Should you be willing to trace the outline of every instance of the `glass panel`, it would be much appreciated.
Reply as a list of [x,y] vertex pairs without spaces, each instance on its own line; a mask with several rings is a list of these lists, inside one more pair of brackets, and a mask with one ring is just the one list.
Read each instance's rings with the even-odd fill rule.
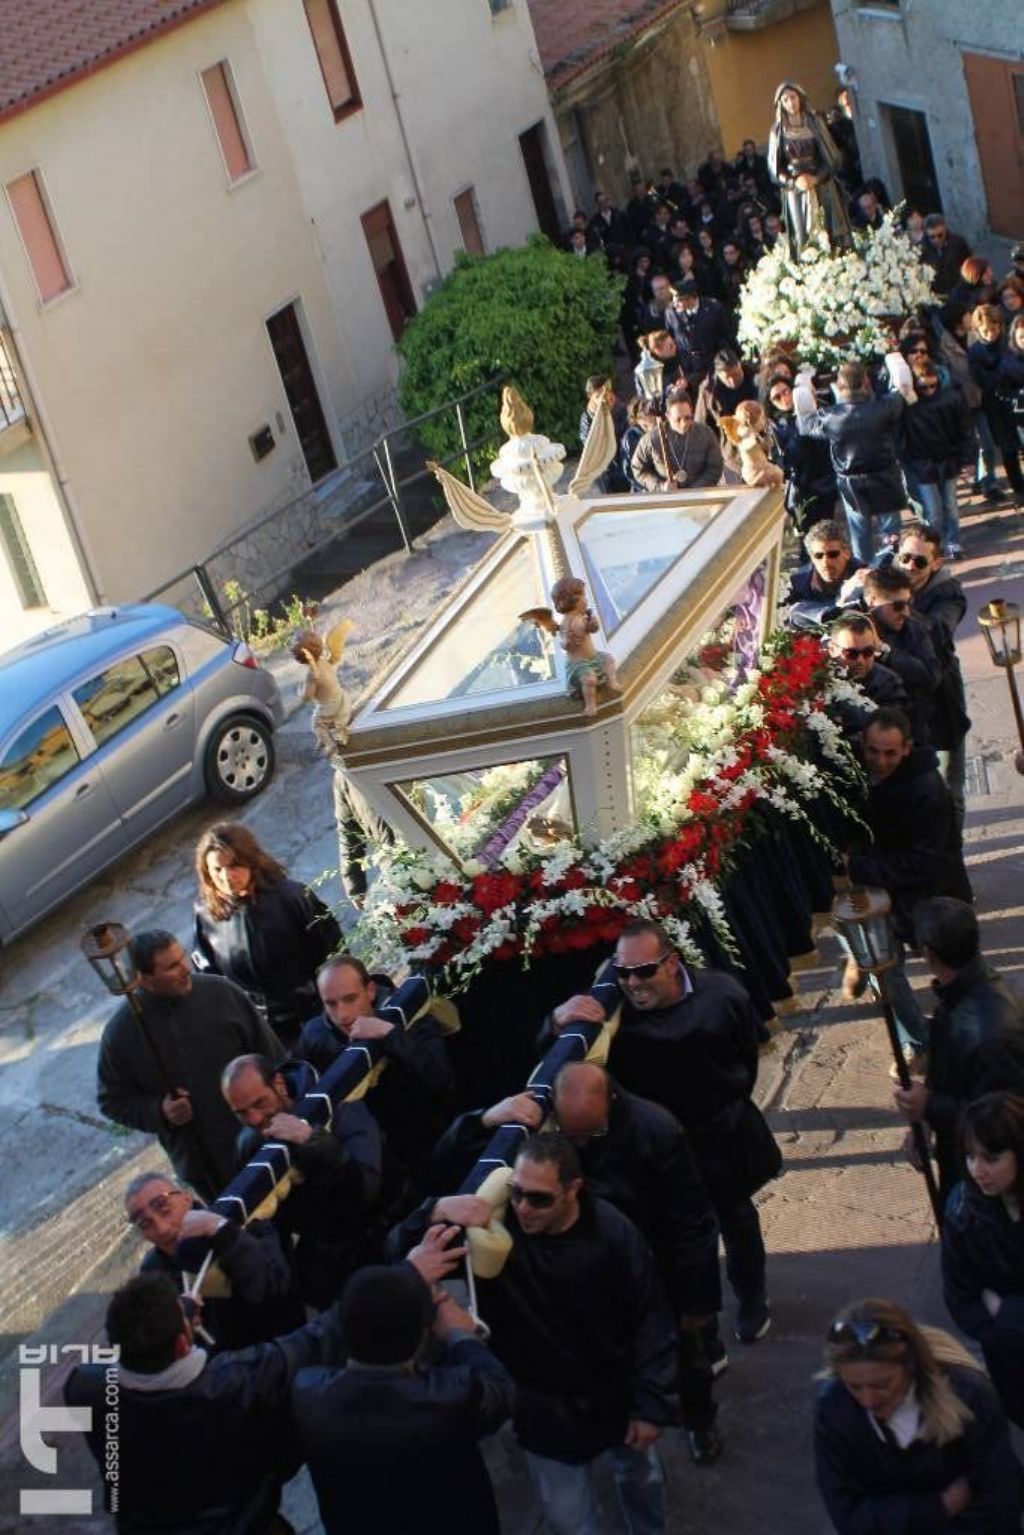
[[175,654],[169,647],[160,646],[143,653],[141,658],[156,687],[158,694],[162,697],[180,684],[180,678]]
[[[691,750],[708,748],[715,730],[713,708],[716,700],[726,701],[756,663],[764,628],[767,560],[757,567],[726,607],[718,622],[700,636],[690,653],[677,668],[664,690],[641,712],[632,729],[634,813],[639,817],[667,809],[677,798],[676,781],[682,773]],[[702,739],[695,741],[692,724],[692,706],[698,702],[711,707],[703,712]],[[723,714],[723,728],[730,728]]]
[[650,508],[592,512],[578,527],[577,533],[584,554],[591,592],[606,634],[618,627],[685,553],[719,510],[716,503],[706,507]]
[[517,546],[430,649],[387,702],[387,707],[394,708],[453,698],[478,696],[551,682],[560,675],[561,663],[553,641],[530,621],[521,621],[518,614],[549,600],[542,590],[540,575],[531,546],[524,543]]
[[19,809],[29,804],[76,766],[80,759],[58,706],[53,705],[20,734],[7,750],[0,765],[0,808],[10,810]]
[[139,656],[134,656],[118,662],[74,691],[73,695],[99,746],[116,735],[157,700],[157,690]]
[[572,835],[574,826],[566,758],[558,756],[456,772],[432,778],[409,781],[393,786],[446,847],[462,861],[474,859],[493,869],[510,849],[520,846],[538,852]]

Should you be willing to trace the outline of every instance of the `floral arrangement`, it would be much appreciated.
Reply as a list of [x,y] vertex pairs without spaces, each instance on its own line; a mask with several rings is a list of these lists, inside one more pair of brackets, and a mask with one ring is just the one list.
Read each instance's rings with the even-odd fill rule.
[[892,350],[891,323],[917,306],[934,302],[931,270],[921,262],[912,241],[898,225],[899,208],[886,213],[880,228],[855,235],[852,251],[832,252],[823,233],[807,244],[798,259],[791,258],[783,239],[754,268],[741,289],[738,332],[739,343],[748,356],[763,357],[773,345],[791,344],[801,360],[830,368],[853,356],[868,360]]
[[648,916],[663,923],[690,962],[702,963],[686,916],[695,903],[727,944],[731,944],[718,887],[731,855],[764,805],[813,827],[808,811],[823,798],[839,800],[837,781],[857,775],[857,767],[828,706],[863,694],[831,673],[824,644],[816,635],[784,633],[770,637],[761,652],[759,669],[726,669],[690,700],[678,690],[677,708],[658,738],[656,725],[637,745],[645,786],[638,821],[591,847],[569,837],[542,853],[511,844],[490,869],[474,859],[458,865],[442,856],[401,846],[383,847],[373,857],[376,872],[353,943],[380,964],[404,962],[443,975],[449,989],[466,985],[485,961],[520,960],[612,943],[630,920]]

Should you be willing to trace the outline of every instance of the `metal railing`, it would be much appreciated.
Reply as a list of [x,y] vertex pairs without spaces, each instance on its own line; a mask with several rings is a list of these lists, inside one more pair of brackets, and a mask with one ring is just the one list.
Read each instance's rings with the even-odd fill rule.
[[[312,488],[247,525],[200,562],[191,565],[146,594],[142,601],[163,600],[192,616],[213,623],[226,634],[241,633],[243,614],[282,595],[296,567],[385,511],[392,513],[404,548],[411,551],[414,538],[408,514],[413,487],[434,478],[422,449],[416,448],[419,466],[403,475],[397,443],[403,437],[413,437],[422,425],[451,412],[460,442],[458,448],[437,461],[445,467],[461,463],[471,488],[475,488],[473,454],[499,438],[496,398],[492,428],[471,439],[468,434],[467,406],[483,394],[499,391],[506,375],[501,374],[436,408],[405,421],[380,436],[340,466],[335,488]],[[287,529],[293,544],[285,559],[275,559],[272,550],[283,542],[282,530]],[[362,471],[371,470],[374,478],[369,483],[359,477]],[[374,493],[374,485],[383,485],[383,494]]]
[[0,329],[0,431],[26,419],[26,412],[19,390],[13,365],[7,349],[3,332]]

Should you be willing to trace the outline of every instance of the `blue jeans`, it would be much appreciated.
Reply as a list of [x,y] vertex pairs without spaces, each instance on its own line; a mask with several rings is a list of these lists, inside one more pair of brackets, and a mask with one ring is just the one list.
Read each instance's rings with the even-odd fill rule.
[[[896,939],[895,944],[896,964],[883,974],[900,1042],[905,1051],[912,1050],[917,1053],[927,1050],[929,1046],[929,1027],[905,972],[906,953],[903,944]],[[853,954],[842,934],[837,932],[838,941],[849,959],[854,959]]]
[[[594,1463],[570,1464],[546,1458],[528,1451],[526,1455],[527,1465],[547,1523],[556,1535],[601,1535],[602,1526],[594,1494],[591,1468]],[[624,1526],[629,1535],[664,1535],[664,1475],[659,1457],[653,1448],[642,1452],[623,1445],[606,1450],[598,1459],[606,1459],[612,1471]]]
[[962,832],[965,815],[966,735],[954,748],[937,750],[938,765],[948,787],[954,808],[958,826]]
[[977,440],[978,448],[975,471],[976,479],[990,489],[995,481],[997,462],[996,447],[988,419],[980,407],[971,414]]
[[875,514],[866,514],[853,507],[845,498],[841,498],[849,532],[853,556],[858,566],[871,566],[874,556],[872,530],[872,522],[877,521],[879,535],[883,540],[898,538],[900,525],[900,511]]
[[955,479],[947,479],[931,484],[918,483],[918,493],[928,524],[942,539],[943,548],[947,551],[953,546],[959,546],[960,537],[959,518]]

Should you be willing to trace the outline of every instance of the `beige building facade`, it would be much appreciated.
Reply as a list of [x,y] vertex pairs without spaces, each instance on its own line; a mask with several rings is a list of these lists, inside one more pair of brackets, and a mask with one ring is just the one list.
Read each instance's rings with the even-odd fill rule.
[[[46,601],[3,606],[0,647],[88,602],[136,598],[206,555],[250,520],[305,493],[329,494],[348,457],[394,419],[395,338],[462,249],[521,243],[539,223],[535,147],[543,146],[553,202],[564,209],[565,183],[525,0],[434,0],[422,8],[397,0],[221,0],[96,71],[0,117],[0,294],[7,344],[26,409],[15,451],[4,452],[4,417],[0,413],[0,495],[12,503]],[[0,600],[19,575],[0,500]]]

